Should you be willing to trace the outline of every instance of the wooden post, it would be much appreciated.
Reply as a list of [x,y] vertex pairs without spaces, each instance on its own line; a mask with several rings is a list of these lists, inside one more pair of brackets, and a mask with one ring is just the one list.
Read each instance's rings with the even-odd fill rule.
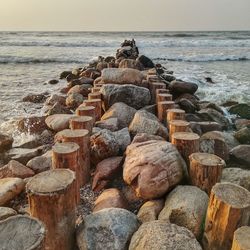
[[95,121],[99,121],[102,115],[102,103],[101,99],[93,99],[91,100],[86,100],[83,102],[83,106],[94,106],[95,108]]
[[157,105],[157,110],[158,118],[160,121],[165,123],[166,122],[167,110],[170,109],[174,108],[175,103],[172,101],[164,101],[162,102],[158,102]]
[[[38,219],[45,224],[47,230],[45,238],[45,250],[71,250],[75,249],[75,236],[74,238],[75,231],[76,209],[76,197],[75,192],[76,190],[75,173],[68,169],[54,169],[36,175],[27,183],[26,188],[29,204],[30,215]],[[31,235],[35,233],[31,230],[29,232]],[[30,235],[26,238],[29,239]],[[28,247],[23,249],[29,249]]]
[[101,99],[101,95],[102,96],[100,92],[92,92],[94,93],[89,93],[88,96],[88,100],[97,99]]
[[99,87],[100,88],[105,84],[101,83],[97,82],[99,83],[94,83],[94,87],[98,87],[97,88]]
[[156,97],[156,103],[164,101],[172,101],[172,95],[171,94],[163,93],[159,93],[161,94],[157,94]]
[[156,102],[156,90],[159,89],[166,89],[166,84],[161,82],[149,82],[149,89],[151,93],[151,102],[154,103]]
[[52,148],[52,167],[53,169],[64,168],[69,169],[75,172],[76,180],[76,191],[74,192],[76,196],[77,203],[79,203],[80,199],[80,186],[81,181],[80,160],[80,155],[79,157],[80,151],[79,152],[80,148],[76,143],[69,142],[66,142],[62,143],[56,143]]
[[85,129],[89,131],[91,135],[94,123],[93,122],[93,118],[89,116],[77,116],[79,117],[74,117],[71,119],[70,120],[70,127],[72,130],[79,129]]
[[204,191],[209,195],[213,186],[218,182],[220,182],[220,181],[222,174],[222,170],[225,166],[225,161],[219,157],[213,154],[203,153],[194,153],[189,156],[190,164],[189,171],[189,175],[190,179],[192,185],[194,185],[198,187]]
[[171,141],[172,137],[173,134],[177,132],[190,132],[190,123],[186,121],[180,120],[173,120],[171,121],[167,124],[169,128],[169,141]]
[[189,165],[189,157],[192,153],[199,152],[199,142],[200,136],[197,134],[190,132],[176,132],[171,135],[171,143],[175,145],[182,156],[188,165]]
[[84,129],[78,129],[74,130],[66,129],[64,130],[59,132],[60,134],[61,142],[72,142],[78,144],[80,153],[79,156],[80,165],[79,172],[80,180],[79,178],[80,186],[83,186],[88,183],[88,182],[90,178],[90,153],[89,149],[90,141],[90,134],[88,130]]
[[[91,93],[93,93],[100,92],[101,88],[102,87],[94,87],[91,89]],[[97,97],[97,99],[98,99],[98,98]]]
[[211,190],[210,198],[207,212],[205,224],[205,229],[203,237],[203,245],[205,250],[226,250],[231,249],[233,239],[233,235],[236,229],[242,226],[248,225],[250,217],[250,192],[242,187],[232,183],[217,183]]
[[181,109],[168,109],[167,114],[167,123],[169,124],[170,121],[175,120],[185,120],[185,111]]
[[239,228],[234,232],[233,243],[231,250],[246,250],[250,249],[250,227],[248,226],[244,226]]
[[3,249],[10,250],[39,250],[44,249],[45,237],[46,230],[45,229],[45,225],[38,220],[27,216],[16,215],[18,216],[12,216],[4,220],[0,221],[0,249],[5,250]]
[[79,106],[76,110],[76,115],[81,116],[89,116],[93,118],[93,122],[95,122],[95,107],[93,106]]
[[169,89],[156,89],[156,95],[161,94],[169,94],[169,92],[170,94]]

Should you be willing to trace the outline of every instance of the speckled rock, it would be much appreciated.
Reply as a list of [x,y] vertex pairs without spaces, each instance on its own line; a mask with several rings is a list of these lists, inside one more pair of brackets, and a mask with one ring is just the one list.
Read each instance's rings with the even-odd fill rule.
[[0,207],[0,221],[8,218],[9,217],[16,215],[17,215],[17,213],[14,209],[7,207]]
[[250,145],[239,145],[235,147],[230,151],[230,161],[244,165],[250,170]]
[[49,128],[54,131],[57,132],[62,131],[60,130],[68,129],[69,127],[69,122],[74,116],[75,115],[65,114],[56,114],[54,115],[48,116],[45,121],[48,127]]
[[0,153],[11,148],[12,147],[13,139],[13,138],[8,135],[5,135],[0,133]]

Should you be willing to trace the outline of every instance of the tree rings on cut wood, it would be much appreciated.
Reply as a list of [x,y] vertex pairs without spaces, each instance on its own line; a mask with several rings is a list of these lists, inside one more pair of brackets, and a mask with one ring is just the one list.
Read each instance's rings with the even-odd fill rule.
[[159,93],[161,94],[157,94],[156,99],[157,104],[158,102],[167,101],[172,101],[172,95],[171,94],[163,93]]
[[72,130],[79,129],[85,129],[89,131],[91,134],[92,132],[92,131],[94,123],[93,118],[90,116],[78,116],[76,117],[72,117],[74,118],[70,119],[70,127]]
[[169,139],[171,142],[172,135],[177,132],[190,132],[190,123],[186,121],[180,120],[173,120],[168,123],[169,131]]
[[81,105],[84,106],[94,106],[95,108],[95,121],[99,121],[102,115],[102,103],[101,99],[93,99],[89,100],[84,100],[83,104]]
[[6,219],[0,222],[0,249],[5,250],[39,250],[44,249],[45,236],[46,232],[44,224],[37,219],[26,216],[16,215],[18,216],[13,216]]
[[100,92],[92,92],[94,93],[89,93],[88,96],[88,100],[97,99],[101,99],[101,95],[102,96]]
[[93,122],[95,122],[95,107],[93,106],[84,106],[80,105],[76,110],[76,115],[81,116],[91,116],[93,118]]
[[169,124],[170,121],[175,120],[185,120],[185,111],[181,109],[168,109],[167,112],[167,123]]

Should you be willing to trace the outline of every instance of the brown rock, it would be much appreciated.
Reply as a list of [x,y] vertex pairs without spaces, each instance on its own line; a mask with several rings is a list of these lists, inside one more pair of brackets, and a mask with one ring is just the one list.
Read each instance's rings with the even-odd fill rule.
[[113,132],[118,130],[119,129],[118,126],[118,119],[114,117],[115,118],[109,118],[104,120],[98,121],[95,123],[95,126],[100,128],[103,129],[107,129]]
[[139,70],[143,70],[143,66],[142,65],[139,61],[132,59],[123,59],[119,64],[119,68],[130,68]]
[[70,108],[75,109],[81,104],[83,103],[84,99],[82,95],[78,93],[72,93],[68,95],[66,99],[66,106]]
[[22,132],[29,133],[39,134],[43,132],[47,127],[45,121],[46,116],[37,117],[39,116],[31,116],[33,117],[22,118],[22,119],[18,121],[18,130]]
[[13,138],[7,135],[1,134],[0,132],[0,153],[11,148],[12,147],[13,139]]
[[45,121],[46,125],[52,130],[58,132],[62,130],[70,128],[69,127],[69,122],[74,116],[75,115],[65,114],[56,114],[54,115],[48,116]]
[[48,98],[47,99],[45,103],[47,105],[53,106],[55,103],[58,103],[64,106],[65,105],[66,97],[55,94],[52,95]]
[[164,141],[164,140],[161,136],[146,134],[148,133],[140,133],[136,134],[136,135],[133,140],[132,143],[137,143],[153,140],[157,140]]
[[67,94],[68,95],[73,94],[71,93],[76,93],[80,94],[84,97],[87,97],[90,92],[90,90],[89,89],[93,86],[89,84],[83,84],[81,85],[76,85],[71,88],[70,89]]
[[17,215],[17,213],[14,209],[6,207],[0,207],[0,221],[3,220],[7,219],[7,218],[12,216]]

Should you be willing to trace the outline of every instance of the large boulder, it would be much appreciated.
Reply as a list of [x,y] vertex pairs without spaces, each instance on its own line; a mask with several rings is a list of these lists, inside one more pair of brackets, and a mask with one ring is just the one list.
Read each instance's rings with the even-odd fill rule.
[[121,129],[127,127],[128,127],[134,116],[137,110],[134,108],[129,106],[125,103],[121,102],[116,102],[105,112],[101,119],[102,120],[106,120],[112,118],[117,118],[118,120],[118,127]]
[[82,85],[76,85],[71,88],[70,89],[67,94],[68,95],[73,94],[71,93],[76,93],[80,94],[85,97],[87,97],[90,92],[89,89],[92,88],[92,85],[88,84],[84,84]]
[[68,95],[66,99],[66,106],[70,108],[75,109],[82,104],[84,99],[82,95],[78,93],[72,93]]
[[120,130],[112,133],[114,134],[114,135],[117,142],[119,146],[119,153],[122,154],[123,154],[127,147],[131,142],[131,139],[130,134],[128,128],[124,128]]
[[0,207],[0,221],[3,220],[7,219],[9,217],[17,215],[17,213],[14,209],[6,207]]
[[107,129],[113,132],[119,130],[118,125],[118,119],[115,117],[111,118],[109,118],[104,120],[98,121],[95,123],[95,126],[101,129]]
[[140,64],[144,65],[143,66],[143,67],[148,68],[154,68],[154,64],[152,60],[146,56],[145,55],[141,55],[135,60],[141,63]]
[[108,208],[94,213],[90,215],[86,216],[83,222],[79,227],[77,233],[77,244],[80,250],[94,249],[97,250],[107,249],[118,250],[126,250],[130,240],[133,234],[139,227],[139,223],[136,216],[132,213],[124,209],[118,208]]
[[2,134],[0,132],[0,153],[11,148],[12,147],[13,139],[13,138],[8,135]]
[[168,131],[166,127],[161,123],[155,115],[144,110],[140,110],[136,112],[132,121],[129,126],[129,132],[130,132],[132,136],[134,136],[139,133],[146,133],[150,135],[157,135],[162,137],[166,139],[168,138]]
[[64,106],[65,105],[66,97],[55,94],[52,95],[46,99],[46,100],[45,104],[48,105],[52,106],[56,103],[58,103]]
[[133,59],[124,59],[122,60],[121,60],[119,64],[119,68],[130,68],[140,70],[144,69],[143,68],[142,64],[138,61]]
[[32,117],[27,117],[23,118],[18,121],[18,130],[21,132],[32,134],[39,134],[41,133],[47,128],[45,122],[45,116],[30,116]]
[[159,220],[166,220],[170,222],[187,228],[198,238],[201,236],[202,230],[202,224],[206,214],[208,203],[208,195],[203,191],[197,187],[193,186],[178,186],[167,196],[164,207],[161,211],[159,215]]
[[126,183],[132,186],[138,196],[144,199],[152,199],[157,198],[162,196],[181,181],[183,177],[184,171],[187,168],[184,161],[175,147],[171,143],[163,141],[155,140],[148,141],[139,143],[134,143],[127,147],[125,160],[124,165],[123,174],[123,178]]
[[238,104],[233,106],[229,108],[229,112],[233,114],[237,114],[238,115],[242,118],[246,119],[250,119],[250,105],[246,104],[242,103],[244,104]]
[[198,87],[198,85],[194,83],[187,82],[183,81],[175,80],[171,82],[169,86],[170,92],[174,94],[181,94],[186,93],[193,94],[197,91]]
[[250,145],[239,145],[235,147],[230,151],[230,160],[236,163],[245,165],[250,171]]
[[102,95],[104,104],[104,109],[107,110],[115,103],[118,102],[122,102],[136,109],[139,109],[149,104],[150,102],[151,96],[149,91],[147,88],[135,86],[130,84],[121,85],[113,84],[106,84],[104,85],[103,85],[100,91]]
[[102,70],[102,81],[105,83],[125,84],[130,84],[139,85],[141,84],[144,77],[143,73],[136,69],[126,68],[106,68]]
[[234,136],[235,136],[235,137],[240,143],[245,144],[250,144],[250,129],[249,127],[246,127],[242,128],[238,131],[236,132]]
[[74,117],[75,117],[74,115],[66,114],[53,114],[55,115],[48,116],[45,121],[46,125],[52,130],[56,132],[58,132],[62,130],[70,128],[69,127],[69,121]]
[[147,250],[202,250],[201,246],[195,238],[192,232],[186,228],[182,227],[162,221],[156,221],[147,222],[143,224],[136,233],[132,236],[131,242],[129,246],[129,250],[142,250],[140,249]]

